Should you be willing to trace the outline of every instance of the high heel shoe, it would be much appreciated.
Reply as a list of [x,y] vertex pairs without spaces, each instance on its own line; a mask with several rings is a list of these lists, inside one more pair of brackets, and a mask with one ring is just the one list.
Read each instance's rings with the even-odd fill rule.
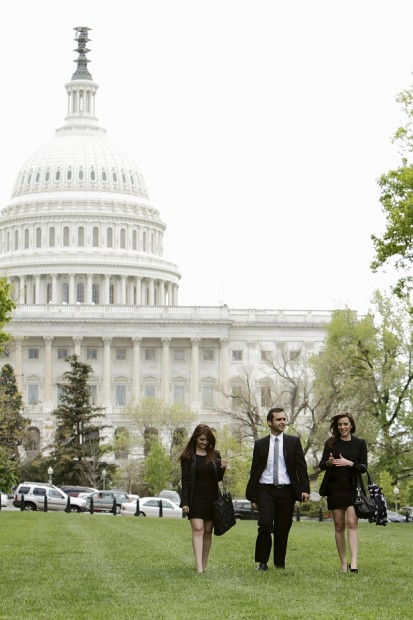
[[352,568],[350,563],[349,562],[347,569],[348,567],[348,571],[346,572],[357,573],[358,573],[358,568]]

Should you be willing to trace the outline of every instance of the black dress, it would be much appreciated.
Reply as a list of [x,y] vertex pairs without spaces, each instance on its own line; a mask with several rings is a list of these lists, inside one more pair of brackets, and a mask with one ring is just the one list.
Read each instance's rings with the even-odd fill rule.
[[218,490],[217,477],[215,467],[212,461],[207,462],[207,456],[196,455],[195,483],[188,519],[197,518],[207,521],[213,521],[213,503],[218,497]]
[[[350,466],[336,467],[331,468],[327,491],[327,502],[329,510],[340,509],[344,509],[350,506],[354,505],[354,491],[352,481],[352,469]],[[340,454],[346,459],[351,460],[351,441],[344,441],[339,438],[333,452],[334,458],[339,458]]]

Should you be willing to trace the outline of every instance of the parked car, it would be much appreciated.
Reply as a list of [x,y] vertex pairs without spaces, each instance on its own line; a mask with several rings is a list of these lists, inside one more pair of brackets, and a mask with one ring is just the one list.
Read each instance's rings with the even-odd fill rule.
[[405,522],[406,520],[406,516],[394,511],[388,510],[387,511],[387,517],[388,521],[393,522]]
[[97,489],[95,488],[84,486],[76,486],[64,485],[60,485],[59,488],[63,490],[66,494],[71,496],[72,497],[84,496],[86,495],[97,491]]
[[0,494],[1,496],[0,500],[1,504],[1,507],[7,507],[8,505],[8,495],[3,493]]
[[245,499],[241,500],[237,499],[233,501],[235,518],[241,520],[254,520],[258,519],[258,511],[251,508],[251,502]]
[[104,491],[97,491],[90,494],[84,498],[86,502],[87,508],[89,511],[90,507],[92,497],[93,499],[93,505],[94,511],[99,512],[109,512],[113,510],[114,499],[116,503],[117,512],[119,512],[122,503],[129,501],[128,495],[122,491],[106,490]]
[[[140,516],[159,517],[159,510],[160,502],[162,502],[162,511],[163,517],[170,518],[183,518],[183,513],[180,506],[166,498],[156,497],[144,497],[139,499],[139,506]],[[122,515],[128,515],[130,516],[135,514],[137,505],[135,501],[122,503],[120,511]]]
[[[14,506],[20,508],[22,496],[24,496],[24,500],[25,510],[44,510],[45,497],[47,497],[47,508],[51,511],[64,511],[67,506],[69,496],[62,490],[55,486],[46,483],[32,482],[24,482],[19,484],[16,490],[13,502]],[[70,506],[71,512],[84,512],[86,509],[86,502],[83,498],[70,497]]]
[[166,489],[161,491],[160,490],[159,497],[168,499],[177,504],[180,505],[181,499],[179,495],[176,491]]

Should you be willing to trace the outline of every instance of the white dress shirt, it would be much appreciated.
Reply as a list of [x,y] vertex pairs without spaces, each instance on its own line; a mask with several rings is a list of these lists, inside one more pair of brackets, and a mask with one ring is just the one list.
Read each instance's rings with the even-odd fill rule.
[[[259,482],[263,484],[273,484],[273,470],[274,448],[275,436],[270,433],[270,443],[266,468],[265,468],[260,477]],[[291,481],[288,475],[285,462],[283,450],[283,432],[278,436],[279,444],[278,479],[279,484],[291,484]]]

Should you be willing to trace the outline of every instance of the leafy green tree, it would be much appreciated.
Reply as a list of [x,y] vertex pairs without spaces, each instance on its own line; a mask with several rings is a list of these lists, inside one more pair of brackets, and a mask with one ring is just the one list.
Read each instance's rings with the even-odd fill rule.
[[152,492],[156,495],[163,489],[169,487],[172,474],[172,467],[170,457],[165,449],[159,441],[154,441],[144,464],[144,472],[145,480],[149,485]]
[[386,230],[382,236],[372,235],[376,255],[371,265],[373,272],[386,265],[393,265],[401,275],[393,287],[393,291],[399,296],[403,296],[412,288],[413,278],[411,271],[413,259],[413,165],[410,160],[413,147],[413,86],[398,95],[397,101],[402,104],[402,109],[408,118],[404,126],[398,128],[393,138],[393,142],[397,144],[402,156],[401,164],[397,169],[391,170],[386,174],[382,174],[378,182],[381,189],[381,195],[380,200],[383,212],[386,218]]
[[11,317],[11,312],[15,309],[16,305],[14,301],[11,296],[11,289],[10,285],[5,278],[0,278],[0,350],[3,350],[5,344],[10,340],[10,335],[3,331],[3,329],[5,324],[10,321]]
[[391,299],[376,292],[374,299],[376,314],[370,313],[363,317],[348,309],[335,311],[328,327],[324,350],[314,363],[317,384],[320,390],[330,398],[333,404],[332,413],[348,410],[355,416],[359,433],[366,439],[377,462],[376,469],[388,469],[394,480],[412,475],[413,469],[411,430],[412,431],[413,336],[409,302]]
[[2,367],[0,374],[0,480],[4,481],[2,485],[8,488],[14,483],[16,478],[21,459],[20,458],[19,447],[25,443],[28,437],[27,431],[29,424],[29,420],[24,417],[22,413],[23,405],[22,397],[18,390],[13,367],[9,363]]
[[57,423],[52,454],[54,474],[53,478],[56,483],[62,483],[81,484],[94,486],[100,483],[102,468],[108,469],[109,465],[101,463],[102,456],[111,448],[100,444],[102,438],[100,434],[104,426],[96,421],[103,416],[102,409],[91,404],[88,380],[92,370],[91,366],[80,361],[76,355],[72,355],[67,360],[70,364],[70,370],[63,374],[64,382],[59,385],[61,392],[60,405],[53,412],[57,419]]

